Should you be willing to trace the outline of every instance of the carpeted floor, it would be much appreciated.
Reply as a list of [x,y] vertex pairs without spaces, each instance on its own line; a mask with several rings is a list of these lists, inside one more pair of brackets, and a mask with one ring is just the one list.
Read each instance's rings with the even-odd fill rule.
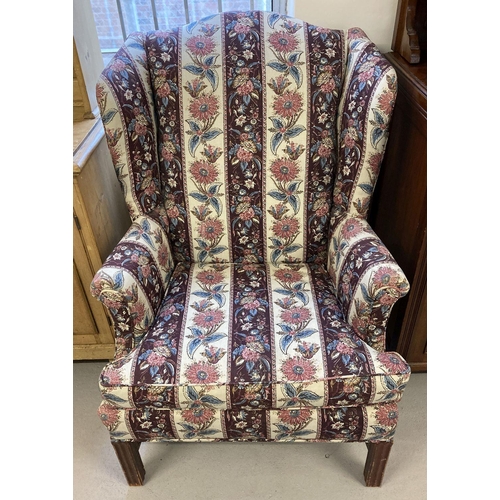
[[427,374],[413,374],[400,405],[400,418],[395,439],[381,488],[366,488],[362,476],[367,447],[362,443],[213,443],[204,444],[186,443],[146,443],[141,446],[141,454],[146,470],[145,484],[141,487],[128,487],[109,439],[109,434],[98,418],[96,412],[100,399],[97,381],[104,362],[74,362],[74,387],[73,498],[77,500],[154,499],[185,500],[304,499],[367,499],[374,500],[392,498],[407,500],[427,499]]

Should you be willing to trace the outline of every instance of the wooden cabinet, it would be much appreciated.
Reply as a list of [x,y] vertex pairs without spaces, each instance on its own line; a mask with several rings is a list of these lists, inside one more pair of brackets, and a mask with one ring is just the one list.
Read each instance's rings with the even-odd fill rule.
[[393,64],[398,75],[398,92],[385,157],[375,192],[370,217],[372,227],[389,249],[405,273],[411,285],[409,294],[395,304],[387,327],[388,347],[401,353],[410,364],[414,372],[427,370],[427,309],[426,305],[427,291],[427,240],[426,235],[427,197],[427,66],[425,62],[410,64],[398,54],[393,52],[385,55]]
[[103,305],[90,295],[91,280],[113,248],[127,230],[131,223],[104,137],[104,130],[99,119],[74,122],[73,167],[73,360],[94,359],[112,359],[114,354],[114,337],[112,323]]

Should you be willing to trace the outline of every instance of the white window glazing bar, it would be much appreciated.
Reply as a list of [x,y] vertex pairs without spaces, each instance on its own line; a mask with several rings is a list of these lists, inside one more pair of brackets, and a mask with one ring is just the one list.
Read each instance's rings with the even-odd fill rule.
[[158,20],[157,15],[156,4],[155,0],[151,0],[151,6],[154,24],[154,29],[157,30],[159,29]]
[[119,16],[120,23],[122,34],[123,40],[125,40],[127,36],[126,33],[125,24],[122,9],[121,4],[121,0],[116,0],[116,3]]

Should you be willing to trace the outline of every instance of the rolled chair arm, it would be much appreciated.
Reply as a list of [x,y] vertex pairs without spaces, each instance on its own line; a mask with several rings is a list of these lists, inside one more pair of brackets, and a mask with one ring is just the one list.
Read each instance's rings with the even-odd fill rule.
[[108,308],[113,319],[115,331],[115,358],[122,357],[137,345],[151,325],[162,300],[174,266],[169,241],[163,222],[157,213],[139,216],[133,223],[125,235],[116,246],[95,276],[91,284],[91,293]]
[[333,280],[337,292],[337,296],[345,317],[361,339],[378,351],[385,351],[386,331],[387,322],[395,302],[408,293],[410,285],[399,265],[365,219],[347,214],[343,218],[334,222],[330,230],[328,253],[328,271]]

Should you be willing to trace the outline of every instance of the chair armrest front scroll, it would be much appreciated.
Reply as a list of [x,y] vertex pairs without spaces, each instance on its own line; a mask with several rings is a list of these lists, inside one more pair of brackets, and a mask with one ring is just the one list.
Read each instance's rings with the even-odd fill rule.
[[334,224],[330,231],[328,254],[328,271],[334,282],[338,299],[346,319],[360,337],[372,347],[379,351],[385,350],[386,325],[394,303],[408,293],[410,285],[403,272],[386,247],[365,220],[347,213],[344,218]]
[[135,347],[150,327],[163,297],[174,266],[167,234],[159,218],[153,216],[145,215],[137,218],[106,260],[101,268],[96,274],[91,284],[91,293],[108,308],[113,319],[115,331],[115,358],[122,357]]

